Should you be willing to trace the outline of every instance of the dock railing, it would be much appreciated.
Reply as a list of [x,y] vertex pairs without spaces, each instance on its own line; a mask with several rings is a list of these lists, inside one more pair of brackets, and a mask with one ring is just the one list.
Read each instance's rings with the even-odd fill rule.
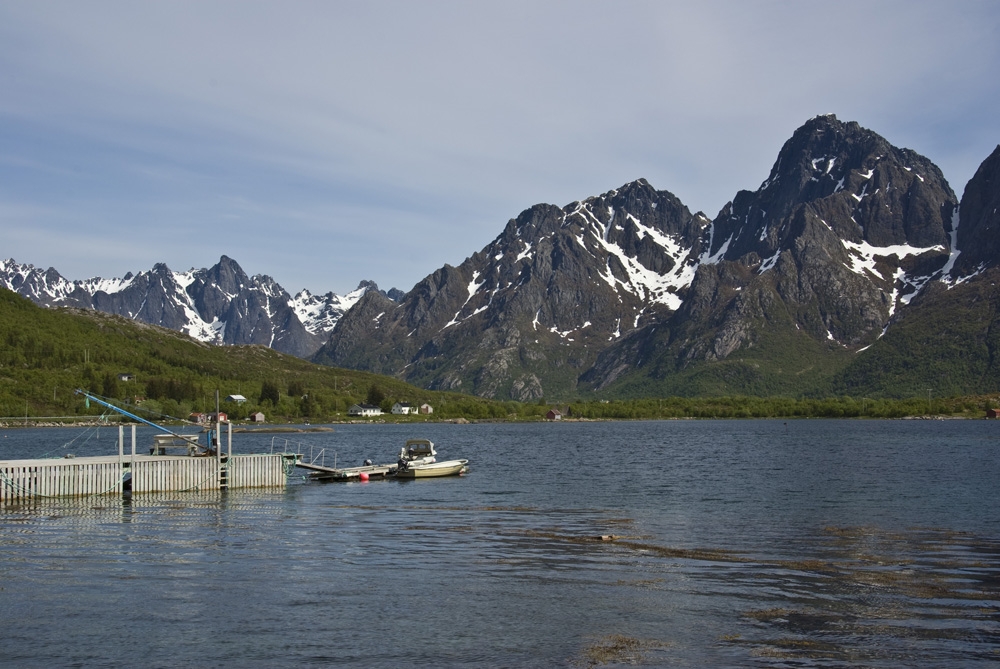
[[[307,444],[302,442],[292,441],[286,438],[272,437],[271,449],[271,453],[293,453],[299,456],[299,461],[309,465],[317,464],[325,467],[325,447],[320,448],[312,444]],[[336,468],[337,460],[337,452],[333,450],[333,468]]]
[[[231,427],[229,433],[227,453],[223,453],[222,443],[218,444],[213,456],[205,457],[190,454],[188,438],[181,436],[187,453],[180,455],[161,454],[166,449],[154,441],[153,455],[137,454],[136,427],[133,423],[131,427],[131,447],[127,452],[123,425],[119,427],[117,455],[13,460],[0,460],[0,505],[38,499],[111,495],[119,496],[154,493],[203,491],[263,487],[286,486],[289,473],[301,456],[290,452],[286,443],[284,451],[276,452],[273,444],[271,454],[232,454]],[[324,452],[311,452],[313,458],[323,458]]]

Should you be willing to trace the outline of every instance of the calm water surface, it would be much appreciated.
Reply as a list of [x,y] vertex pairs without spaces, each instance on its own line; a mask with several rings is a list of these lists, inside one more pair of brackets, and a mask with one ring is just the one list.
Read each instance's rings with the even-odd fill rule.
[[[430,437],[443,458],[469,457],[472,470],[464,477],[422,481],[325,484],[304,480],[300,469],[286,490],[204,493],[41,501],[31,506],[0,508],[0,666],[272,666],[350,664],[365,666],[435,665],[526,666],[996,666],[1000,653],[1000,424],[978,421],[663,421],[612,423],[336,426],[336,432],[277,436],[327,449],[340,466],[393,461],[406,437]],[[116,429],[0,430],[0,459],[115,453]],[[268,451],[274,435],[234,435],[235,451]],[[150,430],[141,429],[140,445],[151,441]]]

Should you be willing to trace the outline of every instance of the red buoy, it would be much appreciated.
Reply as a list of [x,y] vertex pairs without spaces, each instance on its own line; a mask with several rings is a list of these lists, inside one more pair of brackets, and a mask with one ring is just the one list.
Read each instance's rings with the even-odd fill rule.
[[361,472],[359,475],[360,481],[365,482],[369,481],[369,474],[365,472]]

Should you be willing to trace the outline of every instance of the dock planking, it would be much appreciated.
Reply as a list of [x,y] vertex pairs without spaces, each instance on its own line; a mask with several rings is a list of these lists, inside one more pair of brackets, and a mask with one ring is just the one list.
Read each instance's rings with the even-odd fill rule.
[[333,481],[344,482],[360,480],[362,472],[370,478],[385,478],[393,476],[397,469],[397,465],[393,464],[371,465],[343,468],[329,467],[322,465],[300,461],[295,466],[313,471],[311,478],[322,481]]

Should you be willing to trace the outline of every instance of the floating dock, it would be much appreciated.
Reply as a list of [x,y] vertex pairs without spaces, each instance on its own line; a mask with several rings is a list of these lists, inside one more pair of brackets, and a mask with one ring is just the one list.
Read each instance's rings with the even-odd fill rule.
[[229,432],[229,453],[223,453],[219,447],[213,455],[166,455],[161,442],[156,442],[151,455],[136,455],[135,428],[133,424],[131,454],[124,453],[124,429],[119,426],[119,452],[117,456],[71,457],[55,459],[17,460],[0,461],[0,504],[19,503],[40,498],[135,494],[286,486],[288,475],[300,458],[298,454],[284,453],[233,455],[231,451],[231,428]]
[[325,461],[327,453],[327,448],[316,448],[309,446],[308,453],[300,452],[294,466],[311,471],[310,479],[327,482],[331,481],[342,482],[389,478],[395,475],[398,468],[398,464],[371,464],[371,460],[366,460],[364,465],[355,467],[337,467],[336,452],[332,452],[331,456],[334,462],[333,466],[326,466]]
[[341,482],[358,481],[362,479],[362,473],[369,478],[385,478],[393,476],[396,472],[398,465],[366,465],[357,467],[339,468],[326,466],[300,460],[294,464],[298,467],[312,471],[311,478],[322,481],[334,481]]

